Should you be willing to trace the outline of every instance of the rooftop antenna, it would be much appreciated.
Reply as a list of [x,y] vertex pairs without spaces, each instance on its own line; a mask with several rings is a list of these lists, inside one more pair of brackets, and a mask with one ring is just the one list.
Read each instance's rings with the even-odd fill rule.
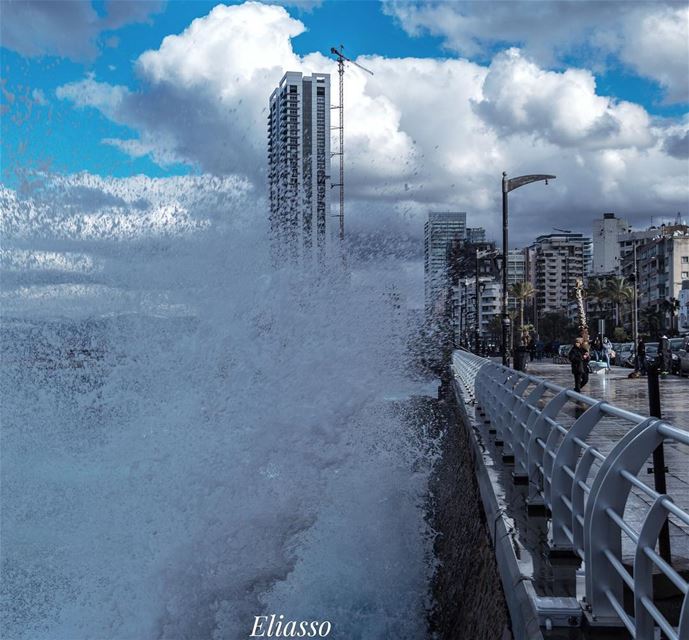
[[338,62],[339,86],[339,105],[331,107],[333,109],[339,109],[339,127],[332,127],[333,130],[339,130],[339,152],[330,155],[339,155],[339,183],[330,185],[332,187],[339,186],[339,233],[340,243],[344,244],[344,111],[343,88],[343,80],[345,68],[345,62],[349,62],[370,74],[374,76],[373,72],[347,57],[342,52],[344,47],[341,43],[339,49],[331,47],[331,52],[336,58]]

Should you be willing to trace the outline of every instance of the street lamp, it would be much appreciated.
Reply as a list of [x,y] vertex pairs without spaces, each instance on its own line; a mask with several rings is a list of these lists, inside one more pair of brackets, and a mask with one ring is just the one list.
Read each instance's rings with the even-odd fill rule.
[[484,282],[478,282],[478,274],[477,276],[476,301],[476,322],[475,345],[475,353],[480,355],[481,335],[481,316],[480,305],[482,296],[486,286]]
[[509,366],[509,355],[508,336],[511,336],[510,319],[507,308],[508,258],[508,194],[509,192],[527,184],[538,181],[544,181],[547,186],[548,181],[557,177],[553,175],[538,174],[526,175],[508,179],[506,172],[502,172],[502,212],[503,234],[503,261],[502,284],[502,362],[504,366]]

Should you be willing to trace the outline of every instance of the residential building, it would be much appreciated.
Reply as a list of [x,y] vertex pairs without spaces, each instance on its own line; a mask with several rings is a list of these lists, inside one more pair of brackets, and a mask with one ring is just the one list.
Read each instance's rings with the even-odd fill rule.
[[444,310],[445,297],[448,287],[448,248],[452,242],[464,240],[466,236],[466,212],[430,212],[424,227],[424,270],[425,310],[427,318]]
[[[628,254],[632,253],[634,245],[638,247],[662,235],[672,234],[678,225],[663,225],[659,227],[653,226],[645,230],[630,230],[619,235],[618,240],[620,256],[620,266],[622,261]],[[621,265],[618,272],[621,273]],[[679,225],[680,229],[683,226]]]
[[567,312],[569,302],[574,294],[576,279],[584,277],[584,252],[586,244],[591,240],[578,233],[563,232],[539,236],[534,246],[535,252],[535,275],[536,305],[538,314],[553,312]]
[[679,303],[677,328],[679,333],[689,335],[689,279],[687,279],[682,281],[682,286],[678,298]]
[[[527,273],[527,257],[524,249],[512,249],[508,251],[507,262],[508,302],[508,308],[515,311],[519,306],[515,297],[510,294],[510,290],[512,286],[518,283],[528,282]],[[525,301],[525,309],[529,309],[531,302]]]
[[584,274],[586,276],[592,274],[593,266],[593,242],[590,238],[586,238],[583,244],[583,252]]
[[[476,321],[476,282],[475,277],[466,277],[460,279],[455,290],[457,305],[457,315],[455,329],[457,343],[474,346],[475,342],[477,322]],[[486,339],[490,333],[490,323],[497,316],[501,316],[501,294],[502,288],[501,283],[498,279],[488,276],[480,276],[479,281],[479,315],[480,339]]]
[[627,221],[616,217],[614,213],[604,213],[603,218],[594,221],[592,232],[593,252],[591,273],[596,275],[619,273],[621,259],[619,237],[631,231],[631,227]]
[[527,257],[524,249],[512,249],[508,251],[508,260],[507,277],[508,285],[527,281]]
[[486,243],[486,232],[484,228],[480,227],[470,227],[466,229],[466,241],[471,244]]
[[[677,327],[669,304],[673,300],[679,300],[684,283],[689,280],[689,225],[672,225],[662,228],[662,233],[651,240],[639,245],[636,250],[638,282],[637,295],[642,324],[646,324],[649,331],[658,330],[671,330]],[[629,252],[623,259],[622,274],[632,282],[634,271],[633,252]],[[653,316],[658,327],[650,327]],[[629,323],[629,311],[625,317]]]
[[324,258],[327,252],[330,218],[330,74],[315,73],[305,77],[299,72],[287,72],[271,95],[269,103],[268,130],[268,184],[270,211],[270,224],[274,257],[277,260],[288,259],[309,262]]

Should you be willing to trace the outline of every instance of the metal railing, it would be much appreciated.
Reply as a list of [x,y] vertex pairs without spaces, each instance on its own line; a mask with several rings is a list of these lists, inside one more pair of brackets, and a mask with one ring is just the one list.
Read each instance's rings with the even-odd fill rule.
[[[504,460],[514,459],[514,480],[528,482],[528,504],[546,507],[551,519],[551,550],[572,552],[584,560],[585,592],[582,604],[592,624],[604,626],[625,626],[634,639],[653,639],[658,626],[668,639],[689,640],[689,585],[686,579],[655,551],[659,534],[666,520],[672,518],[676,530],[689,534],[689,514],[668,495],[661,495],[637,476],[657,446],[665,441],[689,445],[689,433],[656,418],[647,418],[463,351],[457,351],[452,358],[455,377],[464,387],[464,393],[482,409],[495,432],[496,443],[502,443]],[[683,597],[678,626],[669,622],[654,599],[653,572],[663,574]],[[624,514],[632,494],[646,506],[631,519]],[[603,424],[613,424],[618,438],[596,438],[596,430]],[[633,613],[623,605],[625,585],[633,593]],[[624,543],[628,567],[623,557],[623,536],[629,540]],[[572,402],[579,406],[573,412]]]

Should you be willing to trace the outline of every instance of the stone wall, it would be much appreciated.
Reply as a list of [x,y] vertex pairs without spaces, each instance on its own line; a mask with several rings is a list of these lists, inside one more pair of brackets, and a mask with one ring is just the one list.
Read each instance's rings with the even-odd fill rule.
[[432,411],[438,428],[442,433],[442,459],[437,463],[431,483],[430,516],[432,525],[438,533],[435,544],[435,553],[438,564],[433,585],[434,607],[429,624],[436,638],[444,640],[505,640],[512,637],[509,628],[509,618],[501,583],[474,472],[467,432],[460,422],[451,397],[441,393],[441,400],[433,403]]

